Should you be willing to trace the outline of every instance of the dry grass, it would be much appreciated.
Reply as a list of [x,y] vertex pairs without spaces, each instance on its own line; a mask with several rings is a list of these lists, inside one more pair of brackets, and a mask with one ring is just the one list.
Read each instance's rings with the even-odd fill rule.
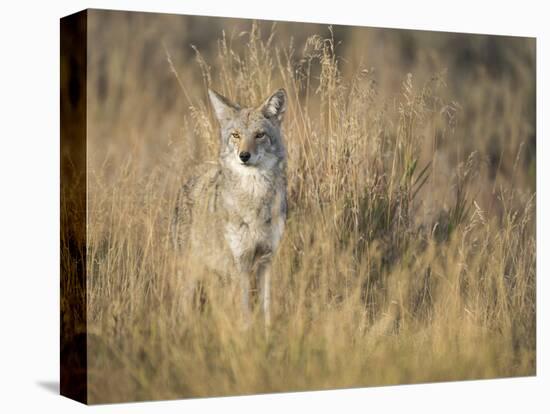
[[[190,51],[187,26],[193,20],[175,16],[111,14],[91,13],[88,112],[88,353],[90,402],[159,399],[535,375],[534,41],[529,40],[359,29],[283,24],[272,29],[269,23],[215,20],[204,35],[219,37]],[[260,316],[247,332],[236,327],[238,309],[232,305],[233,288],[210,279],[205,283],[206,305],[191,315],[183,313],[175,257],[169,243],[169,222],[177,190],[196,161],[216,158],[216,125],[206,101],[207,84],[240,102],[255,104],[279,86],[286,88],[291,102],[284,126],[289,158],[289,216],[286,233],[274,265],[273,290],[273,329],[266,339]],[[488,49],[498,57],[480,64]]]

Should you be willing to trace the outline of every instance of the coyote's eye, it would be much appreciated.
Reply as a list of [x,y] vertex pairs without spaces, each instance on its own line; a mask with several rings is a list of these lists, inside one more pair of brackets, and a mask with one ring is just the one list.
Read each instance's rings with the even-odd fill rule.
[[236,139],[236,140],[240,139],[240,136],[238,132],[232,132],[231,134],[232,138]]
[[258,132],[257,134],[256,132],[255,138],[258,139],[262,139],[265,135],[265,133],[263,132]]

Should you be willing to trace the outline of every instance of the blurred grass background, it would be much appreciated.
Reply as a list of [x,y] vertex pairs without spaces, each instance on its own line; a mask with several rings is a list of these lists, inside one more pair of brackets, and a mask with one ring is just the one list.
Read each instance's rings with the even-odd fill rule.
[[[88,373],[90,402],[111,402],[501,377],[535,374],[535,40],[527,38],[355,27],[94,10],[89,12],[88,29]],[[169,246],[169,223],[177,191],[196,163],[217,157],[217,128],[205,95],[208,85],[242,104],[256,104],[279,86],[287,90],[290,105],[284,123],[289,159],[289,220],[273,273],[273,330],[266,339],[261,322],[244,332],[234,325],[238,310],[231,307],[234,290],[206,277],[204,287],[208,300],[205,308],[190,315],[182,312],[181,285],[175,273],[178,259]]]

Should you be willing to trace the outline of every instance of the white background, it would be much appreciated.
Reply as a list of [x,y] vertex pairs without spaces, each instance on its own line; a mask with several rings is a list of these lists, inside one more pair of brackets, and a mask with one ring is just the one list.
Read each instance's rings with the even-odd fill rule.
[[544,185],[549,171],[542,160],[549,160],[548,148],[544,145],[550,128],[543,118],[548,115],[550,34],[548,12],[543,1],[516,1],[510,4],[499,1],[387,1],[334,0],[330,2],[286,0],[247,2],[243,0],[157,1],[33,1],[4,1],[0,14],[0,343],[0,412],[69,412],[85,410],[84,406],[57,395],[59,356],[59,276],[58,272],[59,192],[59,17],[89,7],[318,22],[373,26],[536,36],[538,49],[537,155],[538,221],[538,340],[537,377],[533,378],[361,389],[336,391],[98,406],[88,409],[97,412],[264,412],[298,411],[463,413],[476,412],[550,412],[549,383],[548,334],[550,318],[548,312],[549,284],[545,279],[549,271],[548,211],[548,187]]

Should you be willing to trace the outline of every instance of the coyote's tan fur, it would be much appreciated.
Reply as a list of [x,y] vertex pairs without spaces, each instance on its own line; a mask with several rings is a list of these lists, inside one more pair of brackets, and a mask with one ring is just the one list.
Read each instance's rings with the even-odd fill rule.
[[285,90],[279,89],[258,107],[243,108],[210,89],[209,97],[220,126],[220,149],[218,162],[201,164],[195,173],[180,190],[173,220],[173,233],[175,244],[186,258],[198,261],[211,271],[229,276],[240,283],[243,309],[246,317],[250,311],[250,297],[257,286],[264,313],[266,326],[270,324],[270,271],[272,260],[283,234],[286,217],[286,153],[281,130],[281,124],[287,101]]

